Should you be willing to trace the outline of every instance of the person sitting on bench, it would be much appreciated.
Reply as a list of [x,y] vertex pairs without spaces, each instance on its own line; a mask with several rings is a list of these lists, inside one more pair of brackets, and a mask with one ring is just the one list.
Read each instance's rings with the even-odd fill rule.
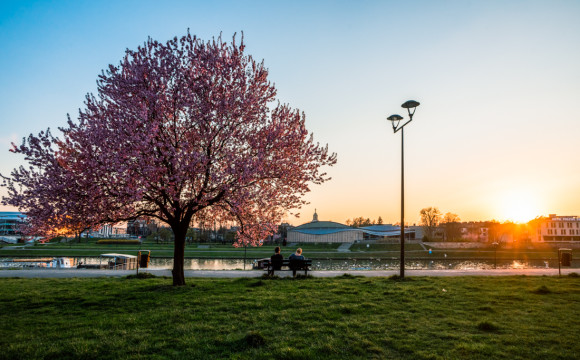
[[289,260],[304,260],[305,258],[302,254],[302,249],[298,247],[295,253],[290,255],[289,258]]
[[299,267],[298,262],[300,262],[306,258],[302,255],[302,250],[301,248],[297,248],[296,252],[290,255],[289,258],[289,266],[293,273],[294,278],[296,275],[296,271]]
[[281,270],[284,258],[282,254],[279,252],[281,251],[280,247],[276,247],[275,250],[275,254],[271,256],[271,260],[272,270]]

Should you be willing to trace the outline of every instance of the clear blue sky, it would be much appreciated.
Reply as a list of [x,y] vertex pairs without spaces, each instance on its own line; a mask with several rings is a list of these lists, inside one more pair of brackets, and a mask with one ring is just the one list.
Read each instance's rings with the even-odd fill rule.
[[87,92],[95,92],[97,75],[109,64],[118,64],[126,48],[134,49],[150,36],[161,41],[190,32],[206,40],[221,33],[226,39],[243,30],[248,53],[264,61],[278,89],[279,99],[305,111],[309,129],[339,155],[339,164],[329,171],[334,180],[316,188],[306,198],[313,203],[303,209],[301,219],[289,219],[293,224],[310,220],[315,207],[322,220],[340,221],[359,216],[375,218],[381,216],[387,223],[399,220],[400,162],[400,134],[394,135],[385,118],[392,113],[404,114],[399,105],[410,98],[421,102],[413,121],[405,130],[407,220],[417,222],[420,208],[432,206],[458,214],[463,220],[523,220],[550,213],[580,216],[580,107],[580,1],[146,1],[4,1],[0,3],[0,121],[0,172],[6,174],[22,160],[7,152],[10,142],[41,130],[65,125],[67,112],[75,117]]

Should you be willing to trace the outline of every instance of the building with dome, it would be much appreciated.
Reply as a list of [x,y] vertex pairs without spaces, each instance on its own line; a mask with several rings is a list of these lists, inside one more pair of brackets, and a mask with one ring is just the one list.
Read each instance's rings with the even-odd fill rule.
[[[398,240],[400,236],[400,227],[389,225],[375,225],[367,227],[357,228],[353,228],[340,223],[329,221],[319,221],[316,209],[312,221],[288,230],[287,237],[287,241],[291,243],[352,243],[367,240],[381,241],[382,240]],[[410,238],[414,238],[414,230],[410,229],[404,231]]]

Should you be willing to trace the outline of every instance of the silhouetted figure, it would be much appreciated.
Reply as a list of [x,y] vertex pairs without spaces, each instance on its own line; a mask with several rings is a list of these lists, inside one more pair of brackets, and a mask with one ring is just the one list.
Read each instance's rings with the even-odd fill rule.
[[275,250],[275,254],[271,256],[271,265],[272,273],[268,275],[272,275],[274,270],[281,270],[282,265],[284,258],[282,254],[279,252],[281,251],[280,247],[276,247]]
[[293,271],[293,276],[295,277],[296,276],[296,272],[299,267],[298,263],[301,263],[305,258],[302,254],[302,250],[301,248],[297,248],[296,252],[290,255],[289,258],[290,263],[289,264],[290,269]]

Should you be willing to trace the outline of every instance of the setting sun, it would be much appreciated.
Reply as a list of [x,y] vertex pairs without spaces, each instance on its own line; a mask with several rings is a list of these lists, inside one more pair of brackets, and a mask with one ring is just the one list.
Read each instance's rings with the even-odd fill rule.
[[504,194],[500,199],[499,204],[501,204],[499,210],[500,215],[502,219],[520,223],[526,223],[542,213],[534,194],[519,190],[515,190]]

